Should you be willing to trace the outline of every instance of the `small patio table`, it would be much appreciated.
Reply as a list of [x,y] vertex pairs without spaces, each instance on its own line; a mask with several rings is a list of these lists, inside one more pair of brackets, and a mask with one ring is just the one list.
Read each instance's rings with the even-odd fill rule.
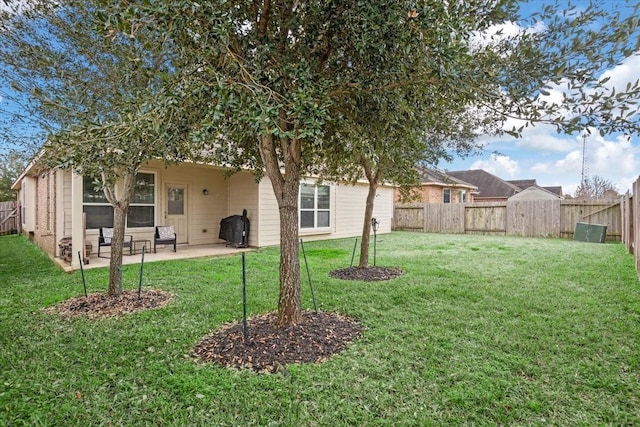
[[149,239],[137,239],[139,240],[134,240],[132,241],[133,249],[132,247],[133,253],[134,254],[138,254],[142,253],[142,249],[145,245],[147,249],[144,251],[148,254],[151,249],[151,240]]

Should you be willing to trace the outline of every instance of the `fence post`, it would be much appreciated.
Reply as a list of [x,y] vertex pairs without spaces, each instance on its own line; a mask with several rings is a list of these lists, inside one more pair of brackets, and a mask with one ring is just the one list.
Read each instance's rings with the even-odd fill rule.
[[640,178],[633,183],[633,203],[631,203],[631,213],[632,217],[631,222],[631,232],[633,236],[633,256],[635,261],[636,267],[636,272],[640,272],[640,251],[636,250],[635,246],[636,242],[640,241],[640,227],[638,227],[638,219],[640,212],[640,192]]
[[428,222],[427,215],[427,203],[423,204],[422,209],[423,223],[422,232],[426,232],[425,233],[428,231],[427,226]]

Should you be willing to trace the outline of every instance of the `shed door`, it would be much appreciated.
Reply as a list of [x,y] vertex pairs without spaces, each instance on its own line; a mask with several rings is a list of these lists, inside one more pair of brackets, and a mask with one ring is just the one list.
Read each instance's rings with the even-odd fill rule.
[[177,243],[188,243],[189,238],[188,233],[188,206],[187,199],[188,189],[186,185],[168,184],[167,183],[166,188],[165,225],[173,225],[177,236]]

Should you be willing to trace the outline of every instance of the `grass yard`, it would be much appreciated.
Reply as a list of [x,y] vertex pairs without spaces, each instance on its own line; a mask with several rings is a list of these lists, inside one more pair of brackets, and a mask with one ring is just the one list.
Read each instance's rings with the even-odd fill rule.
[[[354,239],[305,243],[319,309],[354,315],[365,329],[363,336],[337,356],[322,364],[288,366],[289,375],[235,371],[195,362],[189,352],[204,335],[227,323],[242,319],[240,256],[145,264],[144,286],[173,292],[176,300],[165,308],[108,320],[66,319],[40,310],[82,293],[81,273],[65,274],[54,267],[48,258],[22,236],[0,236],[0,425],[21,426],[145,426],[188,426],[487,425],[640,425],[640,289],[632,259],[620,244],[587,244],[569,240],[447,235],[399,232],[378,236],[377,265],[401,267],[407,274],[389,282],[350,282],[329,278],[328,271],[349,265]],[[249,313],[255,316],[275,309],[278,297],[278,248],[268,248],[247,255]],[[102,269],[85,272],[90,292],[105,291],[109,271]],[[134,289],[138,284],[136,265],[125,269],[125,287]],[[313,308],[306,273],[303,269],[303,305]]]

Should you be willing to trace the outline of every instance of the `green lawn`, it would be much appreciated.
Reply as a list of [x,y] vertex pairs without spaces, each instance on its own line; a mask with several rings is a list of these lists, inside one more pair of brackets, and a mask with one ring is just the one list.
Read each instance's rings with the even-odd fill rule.
[[[112,426],[171,425],[181,426],[270,425],[304,426],[371,425],[640,425],[640,290],[632,259],[620,244],[587,244],[568,240],[396,233],[378,236],[378,265],[403,267],[407,275],[385,283],[344,282],[328,277],[329,270],[349,265],[354,239],[305,243],[319,309],[356,316],[364,327],[364,336],[324,364],[290,366],[290,376],[230,370],[195,362],[189,352],[204,335],[226,323],[240,320],[242,313],[240,256],[145,264],[144,286],[174,292],[176,300],[164,309],[105,320],[67,319],[44,313],[41,309],[82,293],[81,273],[65,274],[54,267],[48,258],[21,236],[0,236],[0,425]],[[275,309],[278,296],[278,249],[270,248],[247,254],[249,312],[257,315]],[[86,271],[90,292],[106,290],[107,270]],[[125,271],[125,287],[136,288],[138,268],[130,265]],[[304,272],[303,301],[305,308],[313,308]]]

